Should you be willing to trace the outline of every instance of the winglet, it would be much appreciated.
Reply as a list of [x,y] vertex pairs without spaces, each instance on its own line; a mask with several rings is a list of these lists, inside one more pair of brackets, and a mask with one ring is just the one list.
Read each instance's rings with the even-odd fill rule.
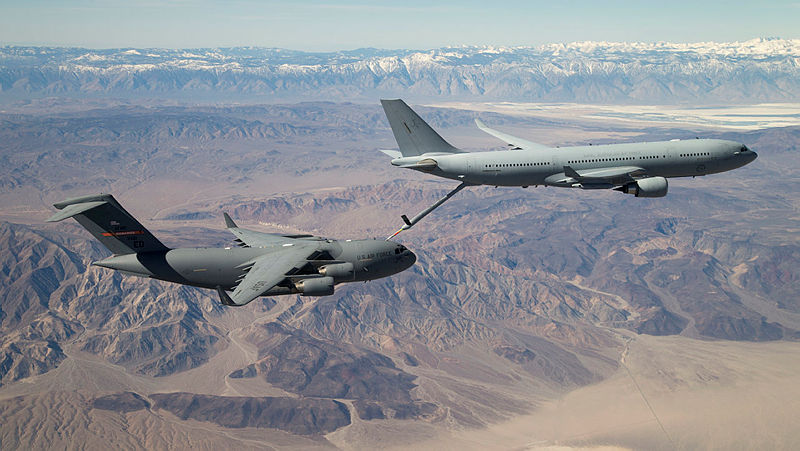
[[514,147],[512,150],[545,150],[550,149],[550,147],[542,144],[536,143],[498,131],[489,127],[479,119],[475,118],[475,123],[480,130],[501,140]]
[[[223,305],[230,306],[238,306],[238,304],[234,303],[232,299],[230,297],[222,287],[218,285],[216,288],[218,294],[220,298],[220,300]],[[226,216],[227,218],[227,213]]]
[[239,228],[236,224],[226,212],[223,212],[226,228]]

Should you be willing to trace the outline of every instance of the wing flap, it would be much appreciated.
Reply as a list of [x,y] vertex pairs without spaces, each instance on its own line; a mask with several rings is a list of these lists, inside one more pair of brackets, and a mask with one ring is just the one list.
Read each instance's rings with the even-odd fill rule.
[[545,145],[533,142],[508,134],[499,131],[488,127],[480,120],[476,118],[475,122],[479,129],[505,142],[511,146],[515,146],[515,150],[539,150],[550,149],[550,147]]
[[575,180],[577,182],[587,186],[593,185],[599,187],[609,184],[615,186],[631,182],[638,178],[643,177],[647,175],[644,168],[633,166],[610,167],[604,168],[593,168],[578,171],[569,166],[564,166],[564,175]]
[[642,167],[628,166],[616,167],[591,169],[576,171],[579,177],[585,179],[610,179],[622,176],[638,177],[646,174],[645,170]]

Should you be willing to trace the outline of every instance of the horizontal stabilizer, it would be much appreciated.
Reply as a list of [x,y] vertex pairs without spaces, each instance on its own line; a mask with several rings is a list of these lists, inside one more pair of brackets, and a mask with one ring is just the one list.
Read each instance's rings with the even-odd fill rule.
[[93,202],[88,202],[73,204],[69,205],[46,220],[48,222],[56,222],[64,220],[104,204],[107,202],[103,201],[91,201]]
[[54,207],[61,210],[47,220],[53,222],[58,221],[72,217],[113,253],[119,255],[138,253],[166,251],[170,250],[157,239],[137,220],[120,205],[111,194],[98,194],[69,199],[61,202],[55,203]]
[[394,159],[400,158],[403,156],[401,152],[396,150],[379,149],[380,151],[381,152],[389,156]]

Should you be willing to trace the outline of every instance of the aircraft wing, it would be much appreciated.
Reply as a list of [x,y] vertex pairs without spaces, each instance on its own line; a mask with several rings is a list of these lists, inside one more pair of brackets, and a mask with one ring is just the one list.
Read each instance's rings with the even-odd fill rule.
[[476,118],[475,122],[479,129],[515,147],[513,150],[538,150],[550,149],[551,147],[519,138],[493,129],[486,126],[483,122]]
[[646,176],[646,172],[643,168],[634,166],[613,167],[605,168],[595,168],[578,171],[569,166],[564,166],[564,172],[565,176],[573,179],[579,183],[586,185],[597,185],[608,184],[616,186],[621,185],[635,181],[636,178],[640,178]]
[[284,246],[288,247],[297,244],[297,239],[304,238],[314,238],[314,235],[286,235],[260,232],[239,228],[226,212],[224,215],[227,229],[236,236],[238,244],[248,247],[267,247]]
[[237,286],[230,296],[220,287],[216,288],[223,304],[233,306],[242,306],[262,295],[285,280],[290,272],[296,268],[301,267],[307,263],[307,258],[315,252],[316,245],[312,243],[299,243],[276,252],[264,255],[255,260],[245,276]]

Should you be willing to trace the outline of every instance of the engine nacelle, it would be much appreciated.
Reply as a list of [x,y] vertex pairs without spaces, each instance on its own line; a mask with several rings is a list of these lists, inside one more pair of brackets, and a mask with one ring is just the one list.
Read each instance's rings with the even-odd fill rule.
[[341,263],[326,265],[319,268],[318,272],[324,276],[328,276],[337,279],[353,280],[355,274],[354,267],[353,263],[347,262],[345,263]]
[[647,197],[649,198],[662,197],[666,196],[668,189],[668,183],[666,178],[662,177],[648,177],[626,185],[616,189],[622,192],[629,194],[633,194],[637,197]]
[[315,278],[310,278],[302,280],[295,285],[298,291],[304,296],[326,296],[334,293],[334,281],[333,277],[319,277]]

